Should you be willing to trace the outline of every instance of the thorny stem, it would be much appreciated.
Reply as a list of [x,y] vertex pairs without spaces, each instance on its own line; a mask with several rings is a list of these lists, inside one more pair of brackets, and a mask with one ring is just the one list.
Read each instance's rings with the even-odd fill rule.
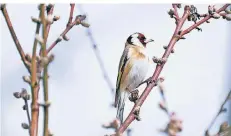
[[13,40],[19,53],[23,63],[27,69],[30,74],[30,69],[28,65],[27,64],[27,60],[25,58],[25,54],[19,41],[17,37],[13,27],[7,11],[6,6],[5,4],[1,4],[0,7],[1,5],[1,10],[3,15],[5,19],[10,32]]
[[224,106],[230,98],[231,96],[231,90],[230,90],[224,101],[220,107],[219,111],[217,113],[210,124],[209,125],[209,126],[206,130],[205,132],[208,133],[211,128],[215,122],[218,116],[223,112],[224,108]]
[[[36,54],[37,46],[38,42],[35,37],[33,48],[32,54],[31,69],[31,86],[32,102],[32,106],[31,110],[32,116],[32,121],[30,130],[31,132],[31,136],[37,136],[38,132],[38,126],[39,110],[39,106],[37,101],[38,101],[39,86],[39,81],[37,81],[37,69]],[[36,30],[35,34],[39,34],[39,32],[41,24],[39,23],[37,23]],[[40,10],[39,18],[41,18],[41,12]]]
[[[154,86],[156,86],[156,82],[165,64],[166,63],[162,63],[162,64],[156,66],[156,68],[152,77],[152,81],[145,89],[135,105],[124,122],[120,127],[117,132],[117,133],[122,134],[127,128],[135,119],[134,110],[135,112],[136,107],[141,106],[146,99],[149,94]],[[177,24],[177,25],[171,39],[165,52],[162,57],[163,59],[168,58],[176,42],[184,35],[188,33],[195,28],[206,21],[212,17],[206,17],[197,23],[193,25],[181,33],[180,36],[178,34],[180,31],[184,23],[188,16],[189,16],[190,12],[189,13],[190,8],[189,6],[185,6],[184,13],[182,17]],[[218,11],[217,9],[217,13],[219,13],[225,9],[230,5],[228,3],[221,8]]]
[[[43,75],[43,83],[44,97],[45,105],[43,106],[44,110],[44,127],[43,132],[44,130],[43,134],[44,136],[48,136],[49,135],[48,124],[49,107],[48,102],[49,104],[48,99],[48,69],[47,65],[49,64],[45,64],[44,66]],[[45,5],[43,4],[41,4],[41,21],[43,25],[43,36],[44,42],[42,44],[42,57],[45,58],[47,57],[46,46],[46,40],[48,35],[47,28],[47,23],[45,17]]]
[[59,35],[61,36],[57,38],[51,45],[47,50],[47,54],[48,53],[61,41],[59,38],[65,36],[67,32],[69,32],[70,29],[77,23],[77,19],[73,22],[72,22],[74,7],[75,9],[75,4],[70,4],[71,8],[70,12],[69,21],[68,21],[66,29]]

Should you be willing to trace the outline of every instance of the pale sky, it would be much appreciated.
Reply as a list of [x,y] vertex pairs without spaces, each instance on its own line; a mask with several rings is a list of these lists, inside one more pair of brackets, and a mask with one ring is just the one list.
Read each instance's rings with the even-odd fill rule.
[[[164,83],[166,90],[166,95],[169,107],[171,111],[175,111],[183,121],[183,132],[178,135],[184,136],[202,136],[206,128],[211,121],[230,88],[230,58],[230,23],[222,19],[217,20],[211,20],[211,23],[202,25],[203,32],[197,32],[196,30],[185,36],[186,40],[179,41],[175,47],[175,53],[171,54],[161,74],[166,79]],[[106,83],[103,78],[102,73],[86,33],[86,29],[80,26],[76,26],[66,35],[71,39],[67,42],[62,40],[52,52],[55,56],[55,60],[49,67],[49,99],[51,102],[49,121],[50,130],[56,136],[72,135],[89,136],[100,136],[113,133],[113,131],[103,129],[101,125],[110,121],[115,118],[116,113],[116,109],[109,107],[110,103],[114,100]],[[167,45],[175,28],[174,20],[170,18],[167,12],[172,4],[142,4],[138,5],[134,4],[84,4],[82,6],[87,15],[93,34],[98,46],[106,68],[114,86],[116,83],[117,71],[119,60],[123,50],[125,41],[129,35],[135,32],[140,32],[156,41],[148,45],[147,49],[150,56],[154,56],[161,57],[164,51],[163,45]],[[12,94],[22,88],[30,89],[28,85],[22,81],[22,76],[28,74],[21,61],[4,19],[1,14],[1,37],[2,41],[1,46],[1,61],[2,65],[1,74],[1,106],[2,130],[1,134],[4,136],[25,136],[29,133],[21,128],[21,122],[27,122],[26,113],[22,109],[23,101],[14,98]],[[129,127],[133,129],[132,136],[139,136],[143,135],[150,136],[163,136],[156,130],[165,127],[168,120],[167,116],[158,107],[158,103],[161,99],[157,88],[154,88],[141,108],[141,122],[134,121]],[[31,16],[38,17],[37,5],[21,4],[8,4],[7,8],[17,35],[26,53],[31,52],[33,44],[36,25],[30,21]],[[54,14],[62,16],[60,20],[52,25],[48,41],[48,46],[54,41],[65,28],[69,14],[69,4],[56,4]],[[217,132],[220,123],[226,120],[227,114],[221,116],[212,131]],[[131,109],[133,104],[128,101],[126,101],[124,119]],[[199,13],[207,13],[207,5],[197,5]],[[147,76],[151,76],[154,70],[155,66],[150,66],[149,74]],[[40,130],[42,130],[42,111],[40,114]],[[75,15],[81,13],[76,6]],[[184,28],[193,23],[189,22]],[[42,89],[40,95],[42,99]]]

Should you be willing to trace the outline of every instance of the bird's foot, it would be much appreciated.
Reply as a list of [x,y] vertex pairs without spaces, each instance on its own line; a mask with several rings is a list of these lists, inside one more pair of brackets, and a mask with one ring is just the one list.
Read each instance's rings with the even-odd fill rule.
[[160,65],[166,62],[167,60],[167,58],[158,58],[154,56],[153,58],[152,58],[154,63],[157,63],[157,65]]
[[136,90],[130,92],[129,100],[132,102],[136,103],[136,101],[137,101],[139,97],[139,93],[138,89],[134,89]]
[[146,83],[147,85],[151,83],[152,81],[153,83],[152,78],[153,77],[149,77],[149,78],[142,82],[137,86],[137,88],[143,84]]
[[141,118],[139,114],[140,114],[140,106],[136,106],[138,107],[135,107],[135,109],[133,113],[134,113],[135,118],[137,121],[141,121]]

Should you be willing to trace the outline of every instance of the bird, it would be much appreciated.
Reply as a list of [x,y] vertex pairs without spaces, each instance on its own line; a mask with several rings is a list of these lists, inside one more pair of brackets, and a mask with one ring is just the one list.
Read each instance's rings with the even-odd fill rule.
[[148,71],[150,60],[147,54],[146,50],[146,46],[149,42],[153,42],[155,40],[151,39],[146,39],[146,38],[143,33],[137,32],[132,34],[127,38],[122,56],[121,56],[119,64],[117,80],[116,85],[115,101],[114,105],[117,110],[116,118],[121,121],[119,122],[123,124],[123,114],[124,110],[125,102],[131,92],[135,90],[139,85],[139,84],[143,82],[145,78]]

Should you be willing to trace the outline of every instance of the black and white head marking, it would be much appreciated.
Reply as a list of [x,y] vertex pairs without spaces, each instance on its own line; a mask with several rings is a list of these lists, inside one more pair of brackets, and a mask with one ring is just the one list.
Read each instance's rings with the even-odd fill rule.
[[132,45],[143,47],[146,47],[146,44],[150,42],[151,42],[155,41],[151,39],[147,40],[145,36],[144,35],[144,34],[137,32],[133,34],[128,37],[127,42],[128,43]]

